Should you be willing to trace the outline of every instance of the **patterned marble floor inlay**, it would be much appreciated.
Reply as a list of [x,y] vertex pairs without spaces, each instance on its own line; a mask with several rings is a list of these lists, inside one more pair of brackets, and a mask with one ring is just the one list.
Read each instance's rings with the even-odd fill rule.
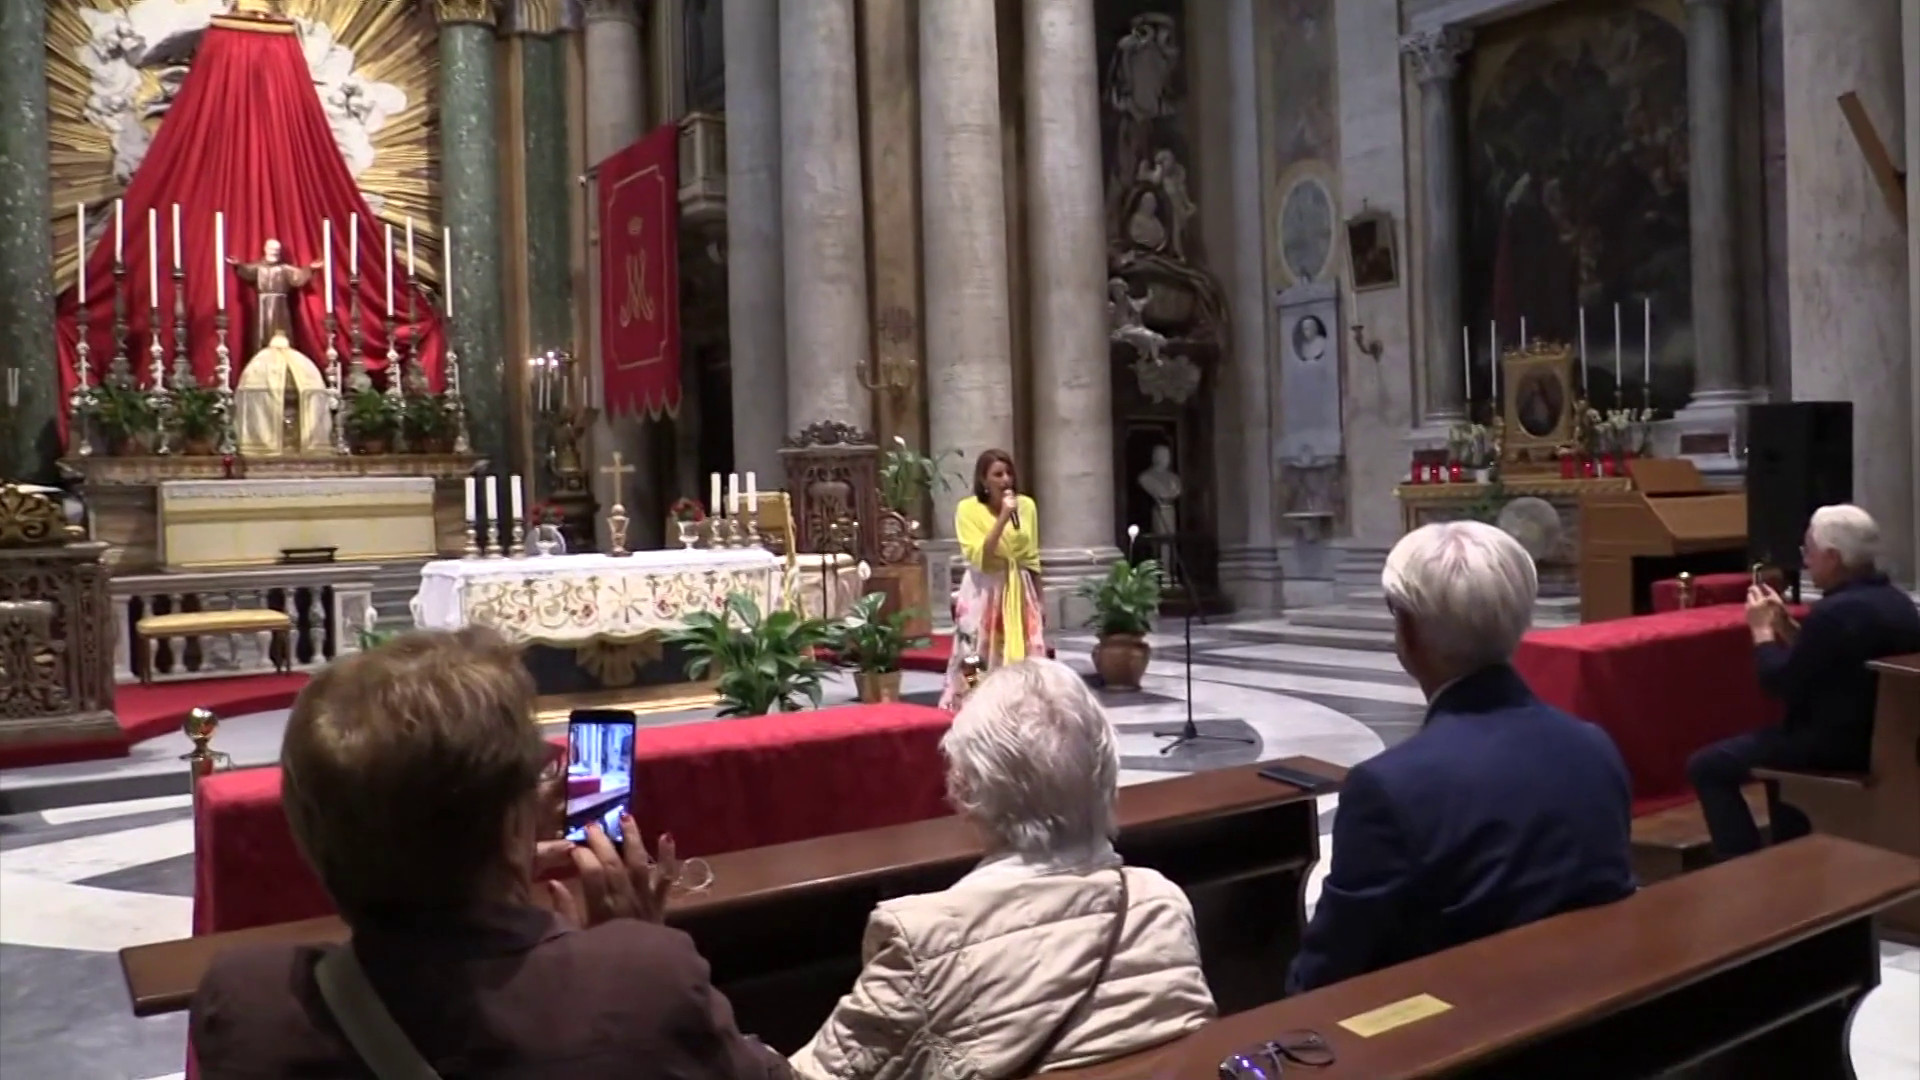
[[[0,817],[0,1073],[7,1080],[179,1080],[187,1024],[182,1014],[140,1020],[132,1017],[114,952],[127,945],[184,936],[190,932],[193,836],[190,805],[174,744],[156,741],[123,760],[0,773],[0,806],[24,811]],[[1154,660],[1141,692],[1096,691],[1118,730],[1124,785],[1184,772],[1299,754],[1350,766],[1414,734],[1424,715],[1424,700],[1393,659],[1390,631],[1305,625],[1281,619],[1194,626],[1192,715],[1204,731],[1236,733],[1257,742],[1164,755],[1158,733],[1178,729],[1188,715],[1181,635],[1153,634]],[[1920,951],[1885,946],[1882,987],[1868,997],[1852,1030],[1853,1058],[1862,1080],[1920,1076],[1920,1039],[1911,1018],[1920,1014]],[[285,716],[280,713],[229,718],[216,742],[244,766],[274,761]],[[1316,903],[1326,871],[1338,795],[1319,799],[1324,859],[1308,882],[1308,904]],[[1069,634],[1058,639],[1062,659],[1091,678],[1090,638]],[[907,699],[932,704],[941,690],[938,677],[909,673],[903,688]],[[852,681],[838,676],[829,683],[828,704],[852,701]],[[644,717],[648,726],[707,721],[706,713]],[[1368,619],[1359,609],[1327,616],[1336,624]]]

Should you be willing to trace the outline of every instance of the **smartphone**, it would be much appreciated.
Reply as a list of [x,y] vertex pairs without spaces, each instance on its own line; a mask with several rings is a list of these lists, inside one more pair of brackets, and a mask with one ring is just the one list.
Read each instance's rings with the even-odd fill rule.
[[627,710],[579,709],[571,712],[568,723],[568,752],[565,825],[567,839],[578,843],[586,841],[586,829],[597,822],[617,847],[625,842],[621,821],[630,809],[635,713]]
[[1294,786],[1311,795],[1327,794],[1338,790],[1341,784],[1331,779],[1278,764],[1270,764],[1261,768],[1257,773],[1261,777]]

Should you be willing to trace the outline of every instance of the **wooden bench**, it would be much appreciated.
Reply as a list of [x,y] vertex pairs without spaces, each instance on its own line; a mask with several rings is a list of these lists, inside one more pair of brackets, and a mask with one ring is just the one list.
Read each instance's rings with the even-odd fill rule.
[[[984,854],[971,827],[956,816],[712,856],[715,884],[706,892],[676,900],[667,920],[693,937],[745,1029],[788,1054],[812,1036],[857,975],[867,917],[881,898],[945,889],[971,869]],[[1306,922],[1302,900],[1306,878],[1320,855],[1315,799],[1295,787],[1259,777],[1252,765],[1130,786],[1119,792],[1120,850],[1130,864],[1156,868],[1184,888],[1194,905],[1205,974],[1220,1007],[1230,1013],[1277,1000]],[[136,1016],[184,1009],[213,956],[244,943],[331,943],[346,939],[346,926],[332,916],[124,949],[119,955]],[[1346,771],[1312,758],[1290,758],[1284,764],[1338,780]]]
[[[1699,802],[1691,801],[1669,809],[1634,818],[1631,831],[1631,853],[1636,876],[1642,885],[1653,884],[1711,865],[1714,860],[1710,836]],[[1751,784],[1743,789],[1749,809],[1764,835],[1769,827],[1769,812],[1762,784]]]
[[155,645],[162,640],[207,637],[236,637],[243,634],[269,634],[271,639],[269,652],[276,671],[290,671],[292,660],[291,642],[292,618],[284,612],[270,609],[236,609],[146,616],[137,621],[134,627],[140,654],[136,659],[143,683],[152,683],[155,671]]
[[1851,1077],[1847,1034],[1855,1008],[1880,979],[1875,913],[1920,894],[1920,861],[1836,838],[1814,836],[1653,886],[1616,904],[1574,912],[1211,1023],[1176,1043],[1090,1068],[1048,1075],[1101,1080],[1212,1077],[1222,1059],[1289,1032],[1314,1031],[1327,1040],[1336,1057],[1329,1067],[1297,1071],[1316,1080],[1403,1080],[1438,1077],[1586,1080],[1667,1077]]
[[[1871,662],[1880,680],[1868,772],[1863,774],[1788,770],[1756,770],[1757,776],[1779,783],[1782,800],[1806,814],[1816,832],[1847,838],[1920,858],[1920,653]],[[1920,900],[1889,909],[1884,918],[1887,936],[1912,943],[1920,942]]]

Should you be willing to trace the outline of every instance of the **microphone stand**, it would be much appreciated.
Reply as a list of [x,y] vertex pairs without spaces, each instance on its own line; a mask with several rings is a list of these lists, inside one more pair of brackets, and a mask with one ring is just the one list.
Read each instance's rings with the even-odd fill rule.
[[1192,626],[1195,613],[1199,607],[1191,578],[1179,553],[1179,535],[1167,537],[1147,537],[1148,541],[1163,540],[1162,550],[1167,554],[1173,571],[1178,577],[1186,599],[1186,608],[1183,619],[1184,674],[1185,684],[1185,721],[1178,731],[1155,731],[1153,737],[1172,740],[1160,750],[1161,755],[1166,756],[1204,742],[1213,742],[1243,745],[1258,745],[1259,740],[1253,737],[1202,732],[1198,728],[1194,715]]

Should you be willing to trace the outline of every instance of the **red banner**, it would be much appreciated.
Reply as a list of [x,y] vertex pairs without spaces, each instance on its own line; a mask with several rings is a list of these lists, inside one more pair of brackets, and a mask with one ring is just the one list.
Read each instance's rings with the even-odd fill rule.
[[677,414],[681,398],[678,264],[677,125],[668,123],[603,161],[598,169],[599,227],[601,254],[601,344],[606,410],[611,415],[643,414],[650,417]]

